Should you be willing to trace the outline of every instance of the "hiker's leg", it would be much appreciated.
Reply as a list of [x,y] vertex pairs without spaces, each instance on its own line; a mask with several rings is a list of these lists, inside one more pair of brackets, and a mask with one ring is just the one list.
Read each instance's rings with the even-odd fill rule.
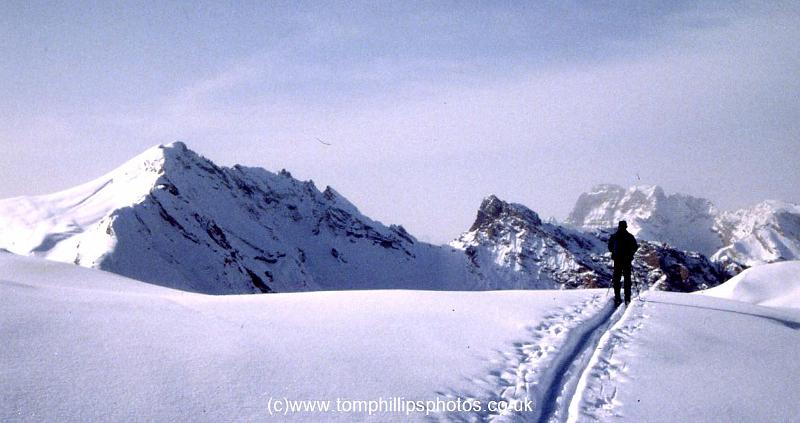
[[621,286],[620,285],[620,281],[622,274],[622,263],[615,262],[614,267],[612,281],[615,296],[615,300],[617,303],[621,302],[620,290]]
[[624,287],[625,301],[629,303],[631,299],[631,295],[632,281],[631,276],[632,268],[631,263],[626,263],[623,270],[624,278]]

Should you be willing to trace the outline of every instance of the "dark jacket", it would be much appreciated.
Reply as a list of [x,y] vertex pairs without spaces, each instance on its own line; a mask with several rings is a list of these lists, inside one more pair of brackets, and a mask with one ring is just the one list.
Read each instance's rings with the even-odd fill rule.
[[612,255],[613,261],[632,262],[635,253],[639,247],[635,237],[626,230],[620,228],[616,233],[612,234],[608,242],[608,248]]

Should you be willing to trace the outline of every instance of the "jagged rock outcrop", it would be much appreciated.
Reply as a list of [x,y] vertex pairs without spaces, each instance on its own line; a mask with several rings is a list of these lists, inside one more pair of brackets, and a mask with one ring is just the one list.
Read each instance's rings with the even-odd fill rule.
[[[606,287],[610,284],[612,263],[606,247],[610,233],[606,231],[585,232],[541,221],[538,215],[523,205],[505,202],[492,195],[481,203],[475,222],[469,230],[450,244],[464,251],[470,259],[471,270],[485,280],[501,280],[517,288],[583,288]],[[645,287],[654,286],[658,289],[687,292],[715,286],[723,281],[728,276],[718,270],[718,266],[701,254],[683,252],[662,243],[640,241],[641,246],[634,261],[635,279]]]

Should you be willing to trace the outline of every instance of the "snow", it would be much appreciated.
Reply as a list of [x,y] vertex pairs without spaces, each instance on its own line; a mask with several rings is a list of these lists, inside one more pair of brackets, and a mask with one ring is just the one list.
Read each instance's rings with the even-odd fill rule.
[[[678,193],[667,195],[659,186],[634,186],[627,189],[616,185],[605,184],[593,187],[591,191],[580,196],[566,223],[586,230],[614,228],[619,220],[627,220],[630,231],[640,239],[667,243],[683,250],[699,252],[727,266],[733,263],[749,266],[778,261],[800,259],[800,205],[772,200],[765,201],[751,207],[733,211],[719,212],[709,200]],[[730,267],[734,272],[740,267],[735,265]]]
[[563,287],[601,286],[603,280],[608,281],[611,277],[595,270],[592,266],[608,269],[608,263],[596,264],[603,261],[602,255],[607,251],[605,243],[594,236],[543,222],[535,212],[520,204],[508,203],[493,195],[483,199],[475,222],[469,230],[450,243],[452,247],[465,252],[471,261],[470,269],[488,280],[499,281],[498,287],[506,287],[534,289],[557,289]]
[[587,230],[616,228],[618,221],[627,220],[628,230],[639,238],[651,241],[666,242],[682,250],[711,254],[722,246],[719,236],[711,231],[717,211],[711,202],[705,199],[681,194],[666,195],[662,187],[645,185],[633,186],[627,189],[616,185],[606,184],[593,187],[591,191],[580,196],[568,218],[567,223]]
[[[333,189],[318,190],[311,181],[294,180],[289,173],[237,166],[220,168],[179,143],[153,148],[99,179],[58,194],[0,200],[0,338],[0,421],[261,421],[269,417],[277,400],[335,400],[481,401],[482,409],[456,413],[392,412],[300,412],[290,417],[312,421],[615,421],[798,421],[800,368],[795,356],[800,344],[800,261],[755,266],[720,286],[694,295],[649,291],[628,306],[613,309],[606,289],[460,292],[455,290],[597,286],[608,279],[609,264],[601,231],[589,233],[544,222],[527,207],[487,196],[472,227],[448,247],[420,243],[400,227],[371,220]],[[701,247],[714,236],[725,246],[714,256],[721,264],[762,263],[799,256],[800,207],[769,201],[750,209],[718,215],[708,201],[677,194],[666,196],[660,188],[600,186],[581,200],[574,218],[585,225],[612,225],[624,215],[641,237],[680,239]],[[634,267],[640,284],[688,291],[720,282],[717,267],[701,254],[681,252],[652,242],[643,242]],[[534,406],[526,413],[488,409],[489,402]],[[282,294],[214,296],[273,290]]]
[[[93,269],[4,253],[0,255],[0,335],[5,342],[0,355],[0,421],[261,421],[269,417],[271,400],[373,400],[397,397],[412,400],[506,401],[517,406],[531,400],[535,410],[523,413],[481,410],[457,413],[394,413],[299,412],[290,416],[302,421],[514,421],[518,418],[535,421],[798,421],[800,364],[795,354],[800,348],[800,310],[767,307],[702,295],[649,291],[626,307],[612,309],[606,290],[454,292],[399,290],[355,291],[216,296],[185,292],[147,284]],[[740,278],[739,287],[755,276],[780,278],[794,274],[797,263],[751,269]]]
[[572,399],[570,421],[629,421],[668,422],[684,421],[701,422],[734,421],[751,422],[776,421],[798,421],[800,417],[800,392],[796,389],[800,374],[800,363],[795,357],[800,345],[800,311],[774,309],[700,295],[659,292],[644,294],[645,302],[637,301],[604,337],[591,365],[587,367],[579,395]]
[[788,261],[757,266],[746,270],[728,281],[716,287],[697,293],[700,294],[766,306],[795,308],[800,309],[800,261]]
[[[495,281],[495,288],[549,289],[606,287],[610,285],[612,264],[606,244],[611,233],[599,231],[588,233],[555,224],[542,222],[537,214],[523,205],[506,202],[492,195],[482,201],[474,225],[449,245],[463,252],[470,259],[469,270],[486,281]],[[636,279],[648,286],[655,285],[664,290],[689,292],[717,285],[726,279],[726,275],[719,272],[718,266],[699,254],[679,251],[662,244],[640,240],[633,271]]]
[[286,170],[275,174],[263,169],[240,166],[220,167],[178,143],[151,148],[95,181],[56,194],[0,200],[0,247],[20,255],[31,255],[108,271],[168,287],[211,294],[229,294],[344,289],[406,288],[427,289],[482,289],[487,285],[468,274],[464,254],[451,249],[418,242],[400,226],[386,226],[360,213],[356,207],[330,187],[320,192],[312,181],[296,181]]
[[[130,206],[141,200],[149,191],[159,176],[156,170],[163,165],[164,157],[154,149],[149,149],[117,169],[89,182],[67,190],[52,194],[30,197],[19,197],[0,200],[0,227],[3,233],[2,243],[5,249],[20,254],[32,253],[36,255],[59,259],[77,244],[86,231],[108,218],[109,211]],[[95,250],[89,254],[99,255]]]
[[[49,421],[129,420],[150,421],[260,421],[268,416],[267,403],[270,397],[294,399],[371,399],[395,397],[424,400],[465,392],[490,395],[482,388],[493,388],[508,357],[497,351],[536,335],[553,348],[565,339],[566,330],[599,309],[598,291],[543,291],[453,292],[387,290],[228,296],[210,296],[179,291],[146,284],[101,271],[38,259],[4,254],[0,256],[0,333],[4,345],[0,352],[0,420]],[[354,421],[367,416],[330,413],[323,420]],[[527,363],[533,368],[545,365],[548,351],[542,351],[540,360]],[[404,413],[384,416],[394,421],[407,421]],[[423,414],[410,416],[416,421],[426,420]],[[567,314],[571,321],[560,321]]]
[[[103,270],[167,287],[207,294],[232,294],[357,289],[485,290],[492,289],[604,287],[610,282],[610,264],[602,236],[543,222],[536,213],[523,205],[505,202],[491,195],[480,206],[475,224],[449,246],[437,246],[418,241],[400,226],[385,225],[362,214],[356,206],[329,186],[320,192],[312,181],[299,181],[283,170],[275,174],[264,169],[241,166],[221,167],[189,149],[181,142],[151,148],[95,181],[55,194],[0,200],[0,247],[21,255],[30,255]],[[691,279],[670,277],[661,286],[670,290],[689,291],[716,285],[725,278],[709,260],[679,253],[668,247],[651,245],[643,248],[636,274],[651,283],[685,266]],[[638,187],[632,197],[661,198],[661,189]]]
[[765,201],[753,207],[724,213],[718,217],[715,228],[721,235],[727,245],[714,254],[714,259],[719,261],[730,260],[751,266],[779,261],[800,259],[800,206],[794,204],[776,201]]

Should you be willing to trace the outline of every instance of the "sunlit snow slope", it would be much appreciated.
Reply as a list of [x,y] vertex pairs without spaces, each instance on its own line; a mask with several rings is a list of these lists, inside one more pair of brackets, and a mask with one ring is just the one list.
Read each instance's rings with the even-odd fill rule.
[[312,181],[297,181],[287,172],[272,173],[261,168],[220,167],[178,143],[151,148],[110,173],[79,187],[48,195],[0,200],[0,247],[18,254],[35,256],[102,269],[133,278],[183,290],[217,294],[377,288],[477,289],[483,286],[467,272],[465,257],[459,252],[418,242],[400,226],[386,226],[361,214],[354,205],[329,187],[320,192]]
[[388,290],[218,296],[189,293],[146,284],[101,271],[0,252],[0,338],[0,421],[262,421],[269,418],[269,399],[368,400],[398,397],[415,400],[503,400],[518,404],[527,399],[535,405],[533,412],[501,413],[491,411],[412,413],[297,412],[288,416],[300,421],[468,421],[552,418],[556,421],[798,421],[800,365],[794,354],[800,347],[800,311],[764,307],[700,295],[652,292],[613,313],[604,290],[459,292]]
[[[597,302],[584,306],[598,291],[505,291],[501,292],[351,291],[263,295],[217,296],[189,293],[146,284],[109,273],[61,263],[0,253],[0,369],[0,421],[261,421],[269,417],[267,403],[270,397],[296,399],[371,399],[396,397],[425,400],[474,388],[495,388],[492,373],[503,358],[495,350],[528,338],[533,326],[561,312],[572,312],[573,325],[597,309]],[[346,422],[363,419],[365,415],[344,413],[298,414],[307,421],[334,420]],[[425,421],[425,415],[388,414],[379,421]],[[554,346],[563,340],[557,333],[543,335]]]
[[788,261],[757,266],[747,270],[721,285],[698,293],[706,295],[768,306],[800,308],[800,261]]
[[800,311],[759,306],[701,295],[660,292],[647,293],[643,302],[635,301],[624,317],[608,331],[586,370],[577,396],[571,402],[570,421],[637,422],[795,422],[800,420],[800,392],[797,388],[800,377],[800,364],[795,355],[800,348]]

